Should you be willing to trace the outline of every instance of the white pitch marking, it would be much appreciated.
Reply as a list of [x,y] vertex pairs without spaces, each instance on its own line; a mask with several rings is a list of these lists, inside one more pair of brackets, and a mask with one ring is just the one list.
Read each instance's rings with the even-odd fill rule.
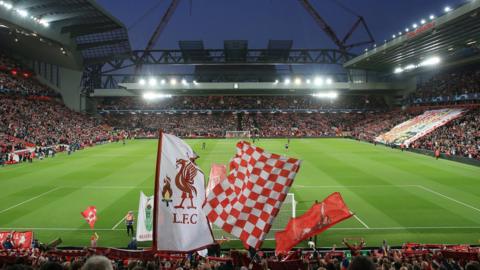
[[[123,220],[124,222],[125,218],[124,216],[120,221],[113,226],[111,230],[115,230],[117,226],[118,227],[122,222]],[[139,211],[131,211],[135,213]]]
[[[480,229],[480,226],[449,226],[431,227],[428,226],[424,227],[379,227],[373,228],[375,227],[365,228],[360,227],[346,228],[331,228],[328,230],[408,230],[415,229],[419,230],[426,229],[440,229],[438,230],[445,229]],[[0,230],[37,230],[42,231],[40,230],[51,231],[91,231],[91,228],[55,228],[41,227],[37,228],[33,227],[0,227]],[[94,229],[100,231],[124,231],[127,229],[117,229],[99,228]],[[284,229],[271,229],[271,231],[280,231]],[[215,228],[211,230],[218,231],[224,231],[221,229],[215,229]]]
[[421,185],[418,185],[416,186],[424,190],[442,197],[450,200],[457,203],[469,208],[477,211],[480,212],[480,209],[468,204],[457,200],[448,196],[430,189]]
[[364,222],[355,214],[353,215],[355,219],[361,223],[366,229],[370,229],[370,227]]
[[417,187],[417,185],[349,185],[351,186],[345,185],[347,186],[341,185],[332,185],[318,186],[294,185],[293,188],[363,188],[382,187]]
[[47,194],[57,190],[61,188],[62,187],[57,187],[55,188],[50,190],[46,192],[40,194],[36,196],[22,202],[5,209],[1,210],[0,213],[0,214],[8,211],[14,208],[29,202]]

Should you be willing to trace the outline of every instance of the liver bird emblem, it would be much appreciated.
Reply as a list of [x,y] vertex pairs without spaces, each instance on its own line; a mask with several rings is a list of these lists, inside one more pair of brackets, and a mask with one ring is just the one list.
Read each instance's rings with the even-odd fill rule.
[[193,198],[197,195],[197,191],[194,185],[195,178],[197,174],[198,170],[194,164],[189,160],[181,159],[177,159],[176,164],[177,168],[180,167],[175,178],[175,183],[177,187],[182,193],[182,199],[179,205],[175,206],[175,208],[179,208],[183,209],[185,208],[183,205],[186,199],[190,199],[190,204],[186,209],[196,209],[193,203]]

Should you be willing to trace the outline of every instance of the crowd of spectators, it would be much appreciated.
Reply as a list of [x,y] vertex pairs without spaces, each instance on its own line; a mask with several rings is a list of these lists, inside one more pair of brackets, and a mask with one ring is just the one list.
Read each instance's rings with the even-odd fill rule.
[[422,103],[437,103],[430,100],[433,98],[441,97],[445,98],[440,103],[454,103],[453,97],[466,94],[479,93],[480,95],[480,69],[478,68],[472,70],[466,70],[451,72],[445,72],[435,75],[425,82],[418,85],[417,90],[408,97],[408,101],[412,102],[416,99],[420,98],[426,100]]
[[349,95],[341,96],[337,99],[328,100],[324,99],[318,99],[311,96],[302,96],[176,96],[169,98],[148,101],[140,97],[132,97],[110,98],[104,99],[98,106],[98,110],[198,110],[223,110],[227,111],[248,110],[274,110],[317,109],[372,109],[385,108],[386,104],[382,96],[374,95]]
[[59,94],[47,86],[40,83],[33,77],[31,72],[25,69],[17,63],[19,62],[12,59],[5,54],[0,51],[0,93],[5,93],[18,95],[30,97],[59,97]]
[[131,130],[134,137],[143,137],[156,136],[158,130],[162,129],[164,132],[174,134],[178,136],[187,137],[203,136],[208,137],[223,137],[226,130],[237,130],[237,120],[236,115],[230,113],[226,114],[147,114],[143,113],[135,114],[128,113],[126,114],[108,114],[104,116],[104,120],[110,125],[120,129]]
[[468,158],[472,158],[480,160],[480,109],[475,109],[467,113],[463,116],[450,122],[446,125],[436,129],[431,133],[414,142],[412,147],[434,151],[438,149],[442,153],[448,156],[460,156]]
[[0,250],[0,269],[9,270],[114,270],[178,270],[187,269],[210,270],[232,270],[236,269],[245,270],[249,269],[262,270],[298,269],[311,270],[376,270],[480,270],[478,249],[467,247],[449,247],[437,245],[433,248],[424,248],[431,245],[418,245],[418,249],[412,250],[405,247],[394,249],[384,245],[378,248],[355,250],[339,250],[335,248],[328,250],[295,250],[287,255],[277,256],[268,251],[249,252],[236,250],[224,251],[221,257],[203,257],[193,253],[181,255],[169,254],[146,255],[142,259],[140,253],[135,254],[121,251],[111,252],[106,249],[88,249],[72,251],[63,251],[59,250],[47,251],[36,248],[23,250]]

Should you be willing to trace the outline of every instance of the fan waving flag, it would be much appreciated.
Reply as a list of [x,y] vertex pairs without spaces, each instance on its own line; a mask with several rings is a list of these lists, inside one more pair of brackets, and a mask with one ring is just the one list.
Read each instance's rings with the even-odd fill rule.
[[277,215],[299,169],[301,161],[296,159],[269,153],[258,147],[254,146],[247,142],[242,141],[237,144],[237,153],[230,163],[230,172],[228,176],[213,187],[212,191],[208,195],[204,209],[210,221],[227,232],[239,238],[246,248],[252,247],[258,250],[271,227],[274,220]]
[[97,211],[95,206],[89,206],[87,209],[82,212],[81,213],[81,214],[87,222],[89,225],[92,230],[94,227],[94,225],[97,219],[96,211],[97,213]]
[[205,178],[203,173],[195,163],[197,156],[188,144],[179,138],[168,134],[160,133],[157,160],[157,169],[155,183],[154,205],[153,246],[158,251],[190,252],[203,249],[215,242],[206,216],[202,208],[206,198],[205,191]]
[[276,254],[284,254],[291,250],[296,245],[302,241],[323,232],[338,223],[353,216],[353,215],[343,200],[339,192],[335,192],[327,197],[325,200],[319,203],[315,203],[306,213],[299,217],[290,219],[284,231],[278,232],[275,234],[276,246]]

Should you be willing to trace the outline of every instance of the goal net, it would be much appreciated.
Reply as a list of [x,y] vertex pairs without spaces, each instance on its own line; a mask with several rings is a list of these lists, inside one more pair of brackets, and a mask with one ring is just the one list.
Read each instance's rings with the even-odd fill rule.
[[228,138],[250,138],[250,131],[226,131],[225,137]]
[[[288,193],[282,206],[277,216],[274,221],[270,230],[265,239],[266,240],[274,240],[274,236],[276,232],[284,230],[287,224],[290,219],[296,217],[296,203],[295,198],[293,193]],[[228,238],[232,240],[238,240],[238,237],[232,235],[227,233],[220,228],[215,225],[216,224],[212,224],[212,229],[215,239]]]

